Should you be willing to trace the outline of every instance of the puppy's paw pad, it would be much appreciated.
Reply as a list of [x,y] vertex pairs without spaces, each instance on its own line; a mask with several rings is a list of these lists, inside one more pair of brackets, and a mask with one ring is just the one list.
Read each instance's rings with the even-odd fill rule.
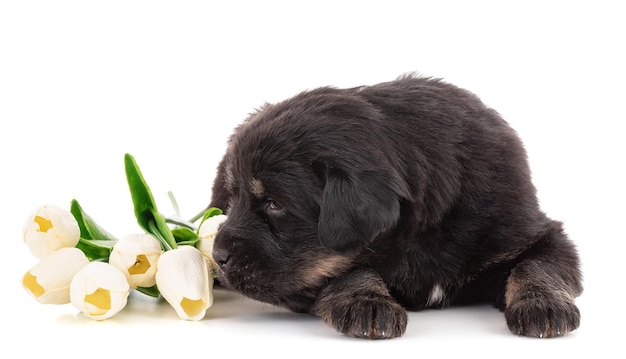
[[392,338],[402,336],[406,330],[407,322],[407,313],[399,304],[391,300],[359,300],[347,305],[335,308],[332,312],[331,324],[339,331],[349,336],[360,338],[377,339]]
[[505,317],[509,328],[514,334],[531,337],[546,338],[562,336],[578,328],[580,321],[580,312],[574,303],[569,301],[555,301],[535,299],[515,302],[510,305],[505,311]]

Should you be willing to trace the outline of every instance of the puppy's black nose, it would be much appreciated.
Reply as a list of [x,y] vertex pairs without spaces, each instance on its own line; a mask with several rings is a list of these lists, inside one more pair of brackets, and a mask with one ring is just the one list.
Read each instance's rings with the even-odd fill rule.
[[214,246],[213,252],[212,254],[213,258],[220,268],[226,266],[230,256],[230,254],[227,249],[219,248],[215,248]]

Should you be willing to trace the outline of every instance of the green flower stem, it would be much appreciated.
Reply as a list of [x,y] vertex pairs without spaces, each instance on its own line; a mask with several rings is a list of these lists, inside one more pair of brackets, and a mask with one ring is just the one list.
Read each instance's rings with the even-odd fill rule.
[[180,216],[180,212],[178,204],[172,191],[168,191],[168,193],[167,194],[169,198],[173,208],[176,215],[176,216]]
[[189,220],[189,222],[194,223],[203,217],[205,214],[209,209],[207,208],[205,209],[204,209]]
[[166,223],[173,224],[178,226],[187,228],[191,230],[195,230],[197,229],[192,222],[187,221],[183,219],[175,217],[166,217],[165,219]]

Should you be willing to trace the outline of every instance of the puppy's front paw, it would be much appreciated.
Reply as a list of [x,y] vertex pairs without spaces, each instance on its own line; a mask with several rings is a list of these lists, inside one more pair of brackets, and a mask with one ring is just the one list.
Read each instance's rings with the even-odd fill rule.
[[402,336],[406,329],[408,317],[406,311],[390,294],[383,281],[377,273],[362,269],[347,274],[330,282],[328,286],[322,290],[313,307],[310,311],[321,318],[328,324],[340,332],[352,337],[375,339],[392,338]]
[[407,323],[407,314],[405,309],[401,307],[398,303],[388,298],[373,298],[371,299],[359,299],[352,301],[342,301],[325,311],[326,315],[322,317],[326,322],[340,332],[352,337],[374,339],[379,339],[399,337],[403,335],[406,329]]
[[509,329],[516,334],[531,337],[547,338],[561,336],[578,328],[580,321],[580,312],[574,303],[569,301],[541,298],[528,299],[513,301],[505,310],[505,316]]

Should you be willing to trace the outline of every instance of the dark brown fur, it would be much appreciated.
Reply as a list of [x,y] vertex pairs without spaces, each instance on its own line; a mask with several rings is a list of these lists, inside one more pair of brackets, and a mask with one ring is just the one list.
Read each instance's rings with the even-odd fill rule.
[[580,315],[574,300],[582,291],[578,254],[558,222],[549,219],[539,208],[523,145],[509,125],[494,111],[484,106],[475,95],[440,80],[407,75],[392,82],[349,89],[323,88],[305,92],[277,104],[267,105],[249,117],[233,134],[214,183],[211,206],[223,208],[229,216],[216,237],[214,251],[220,282],[250,297],[297,311],[315,314],[342,333],[355,337],[388,338],[403,335],[407,324],[406,310],[446,307],[450,304],[489,301],[502,310],[512,333],[536,337],[557,337],[578,328]]

